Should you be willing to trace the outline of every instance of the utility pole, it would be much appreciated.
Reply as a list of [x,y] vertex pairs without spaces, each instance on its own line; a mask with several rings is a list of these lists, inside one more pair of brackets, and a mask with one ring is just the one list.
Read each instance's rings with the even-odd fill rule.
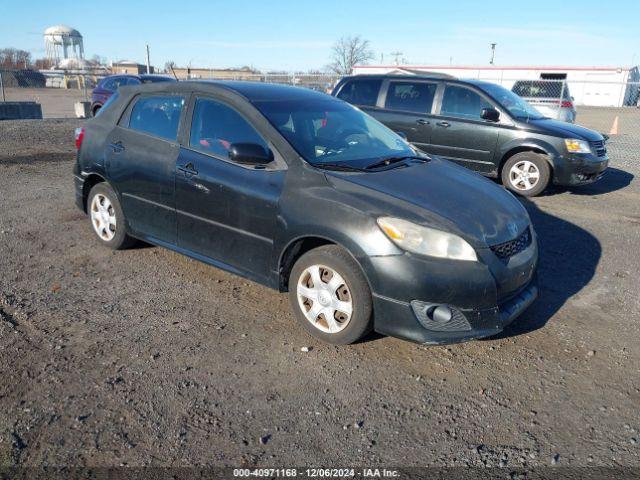
[[396,51],[389,54],[393,57],[395,57],[395,65],[399,65],[399,59],[403,54],[403,53],[399,51]]
[[490,64],[493,65],[494,65],[495,50],[497,43],[491,43],[491,55]]
[[147,43],[146,48],[146,73],[149,74],[150,74],[150,57],[149,46]]

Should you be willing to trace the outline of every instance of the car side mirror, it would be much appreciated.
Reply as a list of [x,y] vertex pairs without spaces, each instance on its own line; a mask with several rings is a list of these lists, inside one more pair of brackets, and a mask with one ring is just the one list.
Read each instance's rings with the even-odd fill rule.
[[498,122],[500,117],[500,115],[499,111],[493,108],[483,108],[480,117],[484,120],[491,122]]
[[230,146],[228,154],[230,160],[238,163],[252,165],[262,165],[267,164],[273,161],[273,155],[271,151],[258,144],[252,143],[235,143]]

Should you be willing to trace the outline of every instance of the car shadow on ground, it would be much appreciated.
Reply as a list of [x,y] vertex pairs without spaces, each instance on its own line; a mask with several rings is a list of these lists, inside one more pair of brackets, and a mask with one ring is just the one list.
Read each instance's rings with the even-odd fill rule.
[[569,299],[582,290],[593,278],[602,253],[602,248],[599,240],[586,230],[566,220],[550,214],[542,210],[532,201],[522,198],[521,201],[529,213],[539,241],[539,258],[538,275],[539,297],[526,311],[502,332],[491,339],[511,337],[525,334],[543,327]]
[[616,191],[626,187],[633,181],[634,175],[626,171],[617,168],[609,167],[605,175],[600,181],[587,185],[572,187],[553,186],[547,189],[544,196],[550,196],[567,192],[573,195],[587,196],[594,195],[604,194]]

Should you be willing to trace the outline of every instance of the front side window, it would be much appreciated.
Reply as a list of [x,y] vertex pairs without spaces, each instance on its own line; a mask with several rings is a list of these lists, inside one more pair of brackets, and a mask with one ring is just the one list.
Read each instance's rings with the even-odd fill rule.
[[130,129],[141,132],[171,141],[176,141],[181,112],[184,106],[184,97],[180,96],[140,96],[136,102],[131,112],[129,124]]
[[506,108],[514,117],[522,119],[539,119],[544,117],[538,111],[524,100],[514,93],[499,85],[489,83],[485,83],[478,86],[488,94],[504,108]]
[[391,157],[416,155],[414,150],[399,136],[373,118],[351,105],[331,99],[326,100],[314,100],[268,101],[256,102],[255,105],[270,122],[305,160],[312,164],[347,162],[368,163],[372,160]]
[[382,79],[356,79],[354,80],[349,80],[341,89],[337,96],[340,99],[355,105],[376,106],[379,91],[382,83]]
[[385,108],[395,110],[420,113],[430,113],[437,88],[437,83],[409,82],[390,82],[385,104]]
[[195,104],[191,126],[189,144],[192,148],[226,159],[232,144],[237,143],[252,143],[261,145],[268,151],[267,144],[251,125],[234,109],[222,103],[213,100],[197,98]]
[[443,97],[440,115],[456,117],[474,120],[481,120],[481,111],[485,108],[493,108],[493,106],[477,93],[469,88],[453,85],[447,85]]

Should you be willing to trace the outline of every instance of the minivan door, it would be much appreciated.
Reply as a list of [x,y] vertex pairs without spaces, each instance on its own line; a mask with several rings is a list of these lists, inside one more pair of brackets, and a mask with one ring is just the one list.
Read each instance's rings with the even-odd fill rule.
[[438,86],[437,82],[414,80],[391,80],[386,82],[386,89],[384,85],[384,110],[377,109],[367,112],[391,129],[403,135],[412,144],[424,151],[429,152],[433,120],[432,111]]
[[179,247],[227,269],[264,283],[270,283],[278,204],[284,181],[285,170],[243,165],[232,162],[228,156],[229,147],[235,143],[257,143],[268,149],[267,143],[256,130],[235,108],[219,99],[200,97],[193,100],[189,137],[182,149],[176,164],[176,201]]
[[485,97],[475,90],[466,86],[446,83],[438,111],[439,115],[435,119],[431,136],[430,152],[436,154],[484,174],[491,174],[497,172],[497,166],[494,159],[500,129],[496,123],[483,120],[480,115],[483,108],[497,108]]
[[185,96],[168,94],[139,95],[124,114],[120,122],[109,135],[105,147],[105,168],[114,187],[119,194],[124,215],[128,222],[130,231],[136,236],[156,242],[172,244],[176,243],[175,181],[175,163],[179,155],[178,130],[185,101]]

